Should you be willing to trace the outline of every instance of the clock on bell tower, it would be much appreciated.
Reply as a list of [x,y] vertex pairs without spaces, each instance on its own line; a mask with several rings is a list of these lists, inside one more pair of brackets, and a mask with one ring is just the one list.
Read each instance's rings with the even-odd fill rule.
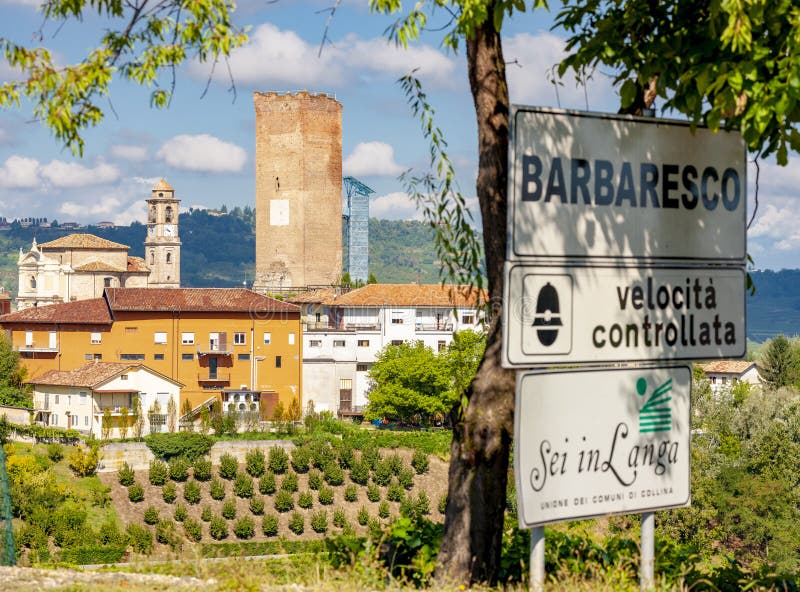
[[180,249],[181,243],[178,232],[179,200],[174,197],[174,189],[163,179],[159,182],[151,191],[151,197],[147,200],[147,236],[145,242],[145,260],[150,269],[148,287],[161,288],[180,288]]

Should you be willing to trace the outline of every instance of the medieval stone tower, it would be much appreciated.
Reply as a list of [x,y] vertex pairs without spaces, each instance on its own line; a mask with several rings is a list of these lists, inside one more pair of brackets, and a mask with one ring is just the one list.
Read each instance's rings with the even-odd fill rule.
[[146,200],[148,209],[147,226],[147,236],[145,242],[145,258],[150,271],[148,282],[148,287],[155,288],[180,288],[180,251],[181,243],[178,231],[179,210],[178,205],[180,200],[176,199],[174,195],[174,189],[163,179],[152,189],[150,199]]
[[342,104],[329,96],[300,92],[296,94],[254,93],[256,117],[256,276],[253,289],[262,292],[316,285],[331,285],[340,278],[342,267]]

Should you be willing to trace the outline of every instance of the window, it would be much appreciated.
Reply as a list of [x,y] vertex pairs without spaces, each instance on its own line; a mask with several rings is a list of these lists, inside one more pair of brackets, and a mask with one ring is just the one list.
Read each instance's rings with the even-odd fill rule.
[[363,339],[357,341],[358,348],[359,347],[369,347],[370,343],[369,340]]
[[263,343],[268,345],[269,344],[271,343],[271,333],[267,332],[266,331],[263,335]]
[[85,401],[87,397],[87,392],[80,392],[80,397],[82,405]]
[[194,358],[194,354],[192,353],[183,353],[182,356],[182,360],[187,361],[192,361]]
[[398,313],[393,313],[391,320],[392,325],[393,324],[403,324],[403,317]]
[[171,264],[172,262],[172,254],[171,252],[167,252],[166,255],[166,262],[167,264]]
[[316,312],[315,315],[315,321],[316,323],[320,323],[321,321],[321,314],[320,312]]
[[58,419],[57,414],[52,414],[51,417],[51,425],[58,425]]
[[120,353],[120,360],[135,361],[141,361],[145,360],[145,354],[141,353]]
[[57,349],[57,332],[53,331],[49,331],[49,338],[48,345],[49,349]]
[[183,332],[182,335],[182,344],[185,345],[193,345],[195,341],[195,336],[194,332]]
[[391,345],[398,346],[403,344],[404,342],[404,340],[392,340],[391,343]]
[[727,378],[722,376],[721,381],[723,385],[727,383]]
[[112,283],[112,278],[108,277],[107,277],[105,278],[104,279],[104,287],[111,287]]
[[155,332],[154,335],[154,342],[157,344],[166,344],[167,342],[167,333],[165,332]]
[[711,380],[712,384],[715,384],[717,380],[716,377],[711,377]]
[[151,266],[155,265],[155,252],[151,250],[150,255],[150,264]]
[[209,351],[219,351],[219,333],[209,333]]
[[31,276],[30,279],[30,288],[32,289],[36,289],[37,285],[36,278],[33,276]]
[[154,360],[163,360],[165,359],[165,355],[162,353],[156,353],[158,354],[154,354]]
[[93,359],[93,355],[91,353],[87,353],[84,355],[84,359],[90,361]]
[[246,361],[250,360],[250,354],[246,353],[240,353],[239,355],[238,353],[237,359],[241,361]]
[[102,354],[98,353],[94,353],[93,355],[93,359],[96,360],[102,360]]
[[281,356],[276,356],[275,359],[275,367],[277,368],[281,368],[282,366],[282,360]]
[[340,390],[352,390],[352,379],[340,379]]
[[87,415],[88,416],[84,416],[84,425],[85,427],[89,425],[89,416]]
[[173,213],[172,207],[168,205],[165,209],[165,222],[170,223],[172,222],[172,211]]
[[57,405],[59,404],[59,400],[60,398],[58,394],[57,393],[54,397],[54,404]]
[[246,334],[243,332],[235,332],[234,335],[234,345],[245,345],[246,343]]
[[26,331],[25,334],[25,346],[28,347],[32,347],[33,345],[33,332],[31,331]]
[[370,370],[371,366],[371,364],[367,363],[357,363],[356,368],[357,371],[361,372],[365,372]]
[[288,336],[288,344],[290,345],[294,345],[295,343],[295,334],[293,333],[289,333]]
[[125,381],[129,380],[128,379],[128,375],[126,374],[124,374],[120,376],[120,380]]
[[100,332],[92,332],[90,338],[91,345],[92,344],[100,344],[102,340],[102,337]]
[[322,341],[320,340],[310,340],[309,343],[309,347],[312,348],[318,348],[322,346]]
[[333,342],[333,346],[336,347],[345,347],[345,340],[334,340]]
[[125,330],[125,334],[128,335],[133,335],[137,333],[138,329],[137,327],[126,327]]
[[466,314],[462,315],[462,324],[474,324],[474,315],[472,314]]
[[445,350],[446,348],[446,341],[440,339],[437,343],[437,351],[441,352]]

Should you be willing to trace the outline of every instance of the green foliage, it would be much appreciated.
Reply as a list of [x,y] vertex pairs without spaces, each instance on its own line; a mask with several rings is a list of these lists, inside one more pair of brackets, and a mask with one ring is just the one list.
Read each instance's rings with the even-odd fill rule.
[[213,511],[209,505],[203,505],[201,512],[201,520],[205,522],[210,522],[213,516]]
[[368,485],[366,494],[369,501],[374,502],[378,502],[381,498],[381,491],[379,487],[372,483]]
[[145,443],[157,458],[167,460],[177,457],[183,457],[192,461],[207,454],[215,441],[212,437],[197,433],[178,432],[180,433],[153,433],[144,437]]
[[368,463],[362,460],[363,461],[357,461],[353,463],[350,469],[350,479],[355,483],[361,485],[366,485],[369,480],[370,474],[370,468]]
[[144,512],[143,519],[146,524],[151,525],[156,524],[159,520],[159,512],[157,508],[153,506],[149,506]]
[[399,502],[403,500],[404,496],[404,489],[402,485],[397,481],[393,480],[390,484],[387,490],[386,499],[390,501]]
[[344,484],[345,475],[344,470],[339,465],[334,462],[329,462],[327,466],[324,469],[324,479],[330,486],[338,486]]
[[767,343],[763,349],[759,362],[758,369],[761,379],[766,388],[775,389],[792,386],[800,388],[800,341],[791,341],[783,335],[779,335]]
[[392,468],[390,463],[386,460],[385,460],[378,463],[378,464],[373,472],[372,479],[377,485],[386,486],[390,483],[392,476]]
[[89,544],[71,547],[61,551],[59,555],[59,561],[61,562],[79,565],[104,564],[111,564],[123,561],[126,549],[126,545],[117,543],[109,545],[103,544]]
[[163,485],[166,483],[169,473],[168,467],[166,463],[157,459],[151,461],[149,467],[149,481],[152,485],[159,486]]
[[224,518],[230,520],[235,518],[237,510],[236,507],[236,503],[234,499],[226,499],[222,506],[221,514]]
[[69,456],[69,466],[78,477],[85,477],[95,474],[99,460],[99,453],[97,443],[87,447],[77,447]]
[[407,490],[412,489],[414,482],[414,471],[408,467],[404,467],[398,475],[398,482]]
[[[0,337],[0,405],[21,407],[32,409],[32,398],[29,393],[25,391],[25,382],[27,375],[27,370],[19,362],[19,353],[15,351],[10,341],[3,333]],[[0,85],[0,105],[2,105],[2,90],[4,86]],[[0,45],[2,45],[2,38],[0,38]]]
[[189,540],[196,542],[200,542],[202,539],[202,524],[196,520],[192,518],[185,518],[183,522],[184,533]]
[[[362,450],[361,457],[361,461],[365,463],[370,470],[375,470],[382,459],[381,455],[378,449],[378,444],[373,441],[362,442],[360,447]],[[347,435],[352,437],[352,433]]]
[[188,511],[186,506],[182,503],[178,503],[175,507],[173,517],[176,522],[182,522],[186,519]]
[[366,526],[369,520],[369,513],[368,509],[363,505],[359,510],[357,517],[358,524],[362,526]]
[[257,515],[261,515],[264,513],[265,503],[264,498],[260,496],[254,496],[250,498],[249,507],[252,514]]
[[295,472],[302,474],[308,472],[311,459],[311,450],[305,446],[296,446],[291,453],[291,464]]
[[259,449],[250,449],[246,455],[246,472],[253,477],[259,477],[263,475],[265,471],[265,457],[263,452]]
[[255,533],[255,525],[253,519],[248,516],[246,516],[237,520],[234,524],[233,530],[237,538],[242,539],[252,539]]
[[184,498],[188,503],[193,505],[198,504],[201,500],[201,488],[198,482],[194,479],[190,479],[185,483],[183,493]]
[[333,503],[334,499],[334,491],[332,487],[326,486],[322,486],[318,493],[318,499],[321,504],[325,505],[329,505]]
[[337,449],[338,464],[344,469],[349,469],[355,460],[355,453],[351,444],[345,441],[341,441]]
[[269,452],[268,461],[269,470],[276,474],[282,474],[286,472],[289,462],[288,456],[284,449],[280,447],[272,447]]
[[134,552],[148,555],[152,553],[154,541],[152,531],[146,527],[131,522],[126,529],[126,533],[128,541]]
[[209,491],[212,499],[216,500],[220,500],[224,499],[225,495],[225,483],[216,477],[212,479],[209,487]]
[[127,462],[124,462],[119,471],[118,476],[119,484],[126,487],[132,485],[135,480],[135,474],[132,468],[128,464]]
[[246,473],[240,473],[236,476],[233,487],[235,495],[242,498],[251,498],[254,493],[254,485],[253,478]]
[[285,490],[281,489],[275,494],[274,499],[274,505],[275,509],[279,512],[288,512],[294,508],[294,501],[293,497],[291,493]]
[[439,498],[437,505],[438,510],[440,514],[444,515],[446,511],[447,504],[448,498],[447,494],[442,494]]
[[309,491],[304,491],[299,494],[298,499],[298,505],[300,508],[307,509],[313,507],[313,494]]
[[173,481],[184,482],[188,477],[190,464],[184,457],[174,457],[169,460],[169,476]]
[[311,515],[310,523],[313,531],[317,533],[323,533],[327,532],[328,526],[328,518],[326,510],[321,510],[316,512]]
[[136,482],[135,482],[130,486],[128,488],[128,497],[130,501],[136,503],[140,502],[144,500],[144,489],[142,485]]
[[281,482],[281,490],[289,492],[296,492],[298,489],[298,478],[297,474],[292,471],[286,473]]
[[375,468],[379,455],[378,448],[406,448],[423,451],[428,454],[436,454],[442,456],[449,454],[452,441],[452,432],[443,430],[426,431],[362,430],[354,429],[345,433],[344,439],[358,449],[362,449],[362,460],[368,460],[371,469]]
[[[56,442],[52,442],[47,445],[47,455],[50,460],[54,463],[60,462],[63,458],[64,454],[63,447],[60,443]],[[121,483],[122,485],[126,485],[125,483]]]
[[235,457],[228,453],[225,453],[220,457],[219,474],[223,479],[230,480],[234,479],[238,471],[238,463]]
[[330,465],[336,461],[336,454],[329,442],[326,440],[317,438],[311,444],[311,461],[315,468],[320,469],[324,471]]
[[390,511],[390,506],[388,501],[382,500],[379,505],[378,514],[379,517],[384,519],[389,517]]
[[193,475],[195,480],[206,482],[210,480],[212,476],[212,465],[211,460],[205,457],[198,457],[193,464]]
[[323,474],[317,469],[315,468],[308,471],[308,484],[310,489],[314,490],[318,490],[322,486],[323,480]]
[[278,520],[278,516],[271,514],[264,514],[262,521],[262,531],[265,536],[276,536],[278,533],[278,528],[279,524]]
[[350,484],[345,487],[344,493],[344,497],[345,501],[351,502],[355,502],[357,500],[358,494],[357,488],[355,484]]
[[402,459],[396,452],[386,457],[385,461],[388,465],[391,470],[392,474],[399,475],[400,471],[404,468],[404,464]]
[[419,450],[415,450],[413,454],[411,464],[413,468],[417,474],[424,474],[428,472],[430,463],[429,464],[429,459],[427,454]]
[[226,520],[219,516],[214,516],[209,523],[209,532],[211,537],[216,540],[221,540],[227,538],[228,534],[228,526]]
[[174,482],[168,482],[163,485],[162,490],[162,497],[164,501],[169,504],[173,503],[177,498],[177,487]]
[[268,495],[275,493],[276,489],[276,481],[274,473],[271,471],[267,471],[259,480],[259,490],[261,494]]
[[304,531],[305,527],[305,518],[303,514],[297,511],[293,511],[289,518],[288,525],[290,531],[297,535],[301,535]]

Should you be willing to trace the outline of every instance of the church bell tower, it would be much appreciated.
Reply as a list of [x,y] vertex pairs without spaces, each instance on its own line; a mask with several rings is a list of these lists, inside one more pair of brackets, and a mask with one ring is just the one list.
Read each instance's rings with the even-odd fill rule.
[[181,243],[178,232],[179,200],[174,197],[174,189],[163,179],[151,190],[151,197],[147,200],[147,236],[145,242],[145,260],[150,269],[150,274],[148,280],[148,287],[155,288],[180,288],[180,251]]

